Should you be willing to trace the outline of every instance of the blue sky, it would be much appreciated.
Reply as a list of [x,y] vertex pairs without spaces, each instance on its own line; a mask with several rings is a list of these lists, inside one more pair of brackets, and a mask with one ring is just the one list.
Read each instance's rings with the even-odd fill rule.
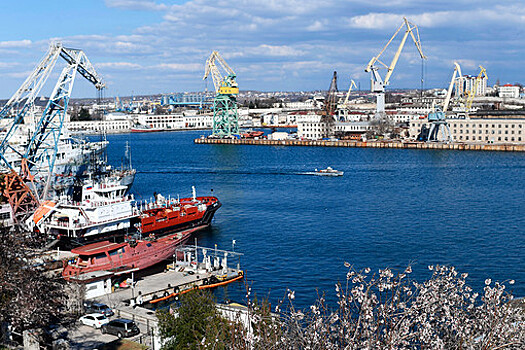
[[[266,91],[327,89],[334,69],[339,73],[339,89],[347,89],[350,77],[360,84],[362,90],[369,89],[369,74],[363,71],[371,57],[377,54],[405,17],[419,26],[423,51],[428,57],[424,65],[426,87],[446,87],[452,73],[453,61],[459,61],[465,74],[477,74],[480,63],[487,69],[490,85],[498,79],[503,83],[525,82],[524,63],[525,6],[515,1],[502,0],[497,2],[468,0],[434,1],[393,0],[384,2],[357,0],[236,0],[199,0],[183,1],[161,0],[83,0],[59,1],[24,0],[4,2],[1,26],[3,35],[0,42],[0,98],[10,97],[45,53],[50,41],[59,39],[65,46],[82,48],[107,82],[106,96],[204,90],[202,78],[206,58],[212,50],[218,50],[237,73],[240,88]],[[414,45],[408,41],[391,80],[390,88],[420,87],[422,65]],[[78,78],[75,86],[74,97],[94,97],[94,89]],[[385,61],[389,62],[397,45],[386,53]]]

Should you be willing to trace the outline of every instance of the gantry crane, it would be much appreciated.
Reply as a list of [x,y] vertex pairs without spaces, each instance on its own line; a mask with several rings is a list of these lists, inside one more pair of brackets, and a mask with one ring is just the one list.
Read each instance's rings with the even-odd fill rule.
[[477,90],[480,82],[483,78],[488,78],[487,73],[486,75],[486,70],[484,67],[480,65],[480,67],[479,65],[480,71],[476,79],[473,87],[469,90],[465,105],[466,110],[467,114],[470,110],[472,106],[473,100],[476,94],[477,94]]
[[[385,86],[389,85],[390,79],[409,34],[413,40],[422,60],[427,57],[423,54],[418,30],[418,26],[409,22],[405,16],[401,25],[383,48],[378,55],[372,58],[365,69],[366,72],[371,72],[371,92],[377,93],[377,115],[382,117],[385,113]],[[381,56],[403,27],[406,27],[405,33],[397,50],[389,66],[379,60]],[[378,70],[386,67],[387,73],[383,81]],[[380,63],[383,67],[376,66],[376,63]]]
[[213,130],[212,135],[215,137],[225,138],[240,137],[239,127],[237,105],[237,97],[239,90],[236,80],[236,75],[232,68],[227,64],[217,51],[213,51],[206,61],[205,73],[203,79],[204,81],[211,74],[216,94],[213,104]]
[[437,108],[435,110],[428,114],[428,120],[430,124],[430,127],[427,139],[427,141],[432,141],[453,142],[453,138],[450,129],[446,120],[446,112],[448,109],[456,76],[462,77],[461,69],[458,63],[454,61],[454,70],[447,92],[443,105],[441,109]]
[[[105,85],[93,66],[83,51],[78,49],[65,48],[59,43],[53,43],[44,57],[26,80],[0,112],[0,118],[13,117],[0,144],[0,165],[9,171],[3,175],[2,192],[10,203],[15,214],[27,211],[40,200],[46,198],[53,176],[58,145],[74,82],[77,72],[93,84],[100,91]],[[21,148],[13,146],[11,142],[20,126],[24,122],[24,118],[34,105],[35,98],[39,95],[42,88],[49,77],[59,57],[65,60],[66,64],[61,73],[41,116],[33,116],[32,127],[29,131],[30,141]],[[39,178],[40,182],[38,188],[34,183],[35,176],[32,169],[36,172],[40,169],[46,169]],[[18,154],[17,160],[8,159],[7,152]],[[42,178],[44,173],[48,179]],[[27,184],[31,184],[31,190]]]

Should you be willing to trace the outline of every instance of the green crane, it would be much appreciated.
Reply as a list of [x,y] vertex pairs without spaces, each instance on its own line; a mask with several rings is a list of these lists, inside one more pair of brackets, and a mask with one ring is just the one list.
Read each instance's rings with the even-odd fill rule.
[[212,136],[220,138],[231,138],[240,137],[237,104],[237,97],[239,90],[236,80],[236,74],[222,58],[217,51],[213,51],[206,61],[205,73],[203,79],[204,81],[210,74],[212,77],[216,95],[214,100],[213,109],[213,129]]

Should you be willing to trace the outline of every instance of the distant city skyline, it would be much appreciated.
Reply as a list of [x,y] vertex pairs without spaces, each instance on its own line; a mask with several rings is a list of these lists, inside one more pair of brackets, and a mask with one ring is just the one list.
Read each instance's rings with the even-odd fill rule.
[[[106,96],[123,96],[209,90],[213,88],[211,80],[206,83],[202,81],[205,60],[212,50],[218,50],[236,72],[240,90],[275,91],[308,91],[328,89],[333,70],[338,71],[340,91],[347,89],[351,78],[360,84],[362,90],[369,90],[370,75],[363,71],[369,60],[378,53],[401,23],[404,15],[419,27],[423,51],[428,58],[423,65],[414,45],[409,37],[391,80],[390,89],[419,88],[423,70],[425,88],[445,88],[450,80],[454,60],[460,63],[464,74],[476,75],[479,71],[478,64],[487,68],[490,86],[499,79],[502,84],[525,81],[523,70],[525,50],[521,45],[525,21],[525,9],[518,3],[505,0],[494,3],[473,0],[443,1],[431,3],[408,0],[398,0],[377,4],[362,0],[342,1],[285,0],[279,1],[248,0],[233,2],[222,0],[161,1],[135,0],[75,1],[67,3],[57,0],[43,1],[29,0],[3,4],[2,39],[0,43],[0,99],[9,98],[27,77],[45,53],[50,42],[61,41],[64,46],[83,49],[107,83]],[[96,97],[95,89],[78,77],[72,97]],[[400,35],[386,53],[384,63],[389,63],[400,41]],[[56,74],[49,79],[44,95],[48,95],[57,78],[60,66],[56,65]]]

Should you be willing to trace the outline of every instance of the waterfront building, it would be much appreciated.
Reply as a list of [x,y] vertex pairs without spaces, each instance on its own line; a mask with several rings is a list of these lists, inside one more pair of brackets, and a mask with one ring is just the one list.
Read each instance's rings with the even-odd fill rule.
[[371,129],[371,124],[367,121],[359,121],[355,122],[338,122],[334,123],[333,128],[333,133],[336,138],[341,139],[348,139],[361,140],[363,135],[369,130]]
[[[497,118],[493,116],[481,117],[462,119],[447,119],[448,124],[453,138],[455,142],[478,143],[512,143],[521,144],[525,143],[525,118],[514,117],[512,118]],[[413,120],[410,122],[409,131],[410,137],[415,139],[419,134],[423,125],[429,127],[430,125],[427,118],[423,119]]]
[[314,140],[321,139],[327,135],[329,131],[327,123],[321,121],[322,116],[318,114],[311,113],[309,114],[301,115],[297,122],[297,134],[300,139],[310,139]]
[[133,122],[130,118],[126,120],[106,120],[84,121],[78,121],[70,122],[65,124],[68,129],[73,132],[92,133],[123,133],[130,132]]
[[511,84],[506,84],[498,87],[498,96],[501,98],[519,98],[520,96],[520,88],[519,86],[515,86]]

